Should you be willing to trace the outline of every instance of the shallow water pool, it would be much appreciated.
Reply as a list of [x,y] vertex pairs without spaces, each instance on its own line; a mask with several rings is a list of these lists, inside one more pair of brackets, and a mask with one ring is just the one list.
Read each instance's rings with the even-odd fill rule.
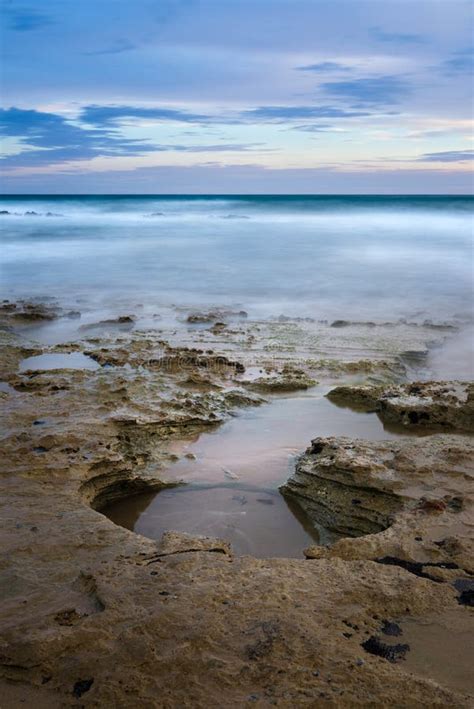
[[230,541],[236,554],[250,554],[257,557],[302,557],[304,548],[315,543],[327,544],[337,538],[330,531],[312,522],[296,503],[286,501],[277,489],[292,473],[296,459],[316,436],[344,435],[375,440],[398,438],[401,432],[385,430],[375,414],[359,413],[337,407],[324,397],[322,389],[316,388],[304,394],[273,399],[269,404],[245,410],[212,432],[202,434],[182,450],[183,457],[167,469],[161,477],[169,482],[186,482],[184,486],[134,496],[117,502],[101,511],[114,522],[147,537],[159,539],[164,531],[176,531],[223,538]]
[[41,370],[78,369],[95,370],[99,369],[100,365],[91,358],[79,352],[71,353],[47,353],[26,358],[20,363],[19,372]]

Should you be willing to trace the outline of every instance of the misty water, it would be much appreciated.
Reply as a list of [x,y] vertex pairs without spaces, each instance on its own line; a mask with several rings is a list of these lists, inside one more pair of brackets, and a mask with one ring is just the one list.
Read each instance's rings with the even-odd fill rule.
[[[182,327],[185,308],[226,307],[244,309],[252,319],[288,317],[396,322],[400,319],[421,323],[454,324],[459,330],[444,347],[431,350],[428,365],[440,376],[465,378],[472,369],[472,199],[467,197],[147,197],[2,197],[0,266],[1,298],[49,300],[80,315],[27,328],[27,336],[47,344],[108,332],[105,324],[97,333],[86,326],[124,314],[134,315],[136,328]],[[115,522],[156,539],[166,528],[230,538],[237,552],[265,556],[300,556],[304,547],[316,541],[324,543],[334,538],[328,530],[318,528],[277,491],[291,472],[296,458],[317,435],[346,435],[378,439],[396,437],[400,432],[384,430],[375,414],[362,414],[336,408],[316,389],[302,395],[275,399],[268,405],[242,413],[212,433],[201,435],[189,448],[197,460],[183,458],[166,472],[168,477],[187,481],[187,486],[127,499],[105,511]],[[21,369],[96,366],[81,355],[47,354],[22,362]]]
[[440,320],[470,317],[472,289],[472,199],[468,197],[140,197],[15,197],[0,198],[1,240],[0,273],[3,298],[54,296],[73,308],[80,304],[86,318],[88,310],[109,313],[142,305],[141,317],[153,314],[157,306],[209,304],[239,305],[256,317],[284,315],[335,318],[393,320],[402,317]]

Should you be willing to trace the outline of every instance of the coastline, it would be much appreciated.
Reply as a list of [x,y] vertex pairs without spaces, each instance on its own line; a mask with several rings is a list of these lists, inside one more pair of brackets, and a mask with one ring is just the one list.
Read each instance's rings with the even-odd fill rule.
[[[434,627],[441,646],[464,637],[471,611],[461,598],[469,599],[471,530],[465,519],[472,513],[472,498],[467,486],[472,439],[464,429],[472,425],[472,409],[460,418],[456,413],[467,395],[447,383],[426,398],[421,388],[410,396],[415,410],[436,411],[438,429],[419,439],[406,436],[392,443],[404,462],[418,460],[419,482],[406,493],[402,483],[390,488],[394,503],[373,533],[345,537],[331,546],[311,546],[301,560],[236,556],[226,541],[170,533],[155,542],[116,525],[99,512],[109,502],[170,483],[163,474],[186,451],[186,442],[220,426],[235,413],[297,391],[310,390],[316,380],[329,389],[367,386],[374,403],[421,372],[431,346],[453,336],[453,324],[314,322],[292,318],[261,322],[216,307],[212,313],[180,312],[182,328],[162,322],[157,330],[138,330],[134,320],[116,320],[82,332],[79,340],[50,346],[27,340],[28,329],[69,318],[55,303],[3,305],[1,399],[4,413],[3,586],[7,599],[1,621],[3,699],[13,707],[23,699],[39,706],[158,706],[218,706],[224,690],[227,706],[291,706],[317,702],[323,705],[377,704],[470,706],[464,677],[451,680],[440,669],[446,658],[434,658],[425,668],[420,658],[435,651],[423,638],[426,627]],[[353,461],[338,465],[339,475],[352,475],[352,486],[362,485],[372,500],[379,494],[377,479],[367,481],[367,459],[379,472],[385,443],[351,441]],[[18,370],[25,357],[71,355],[83,355],[98,366],[90,369]],[[385,650],[394,641],[383,633],[384,623],[393,623],[403,630],[395,645],[412,644],[407,652]],[[439,461],[436,485],[429,489],[430,461]],[[332,439],[336,456],[342,453],[348,440]],[[444,464],[440,457],[446,440],[453,455]],[[455,414],[446,415],[446,396],[454,398]],[[424,424],[401,417],[406,430]],[[339,495],[343,515],[354,513]],[[455,485],[450,479],[453,468],[459,468]],[[379,563],[386,556],[400,563]]]

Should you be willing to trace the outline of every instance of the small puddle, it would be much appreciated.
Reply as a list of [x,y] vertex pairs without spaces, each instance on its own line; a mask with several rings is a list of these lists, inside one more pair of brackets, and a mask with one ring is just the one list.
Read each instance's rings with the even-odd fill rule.
[[93,370],[99,369],[100,365],[91,358],[79,352],[71,353],[46,353],[41,355],[29,357],[21,361],[19,368],[20,372],[40,370],[80,369]]
[[179,531],[197,535],[216,536],[230,541],[237,554],[250,554],[256,557],[302,557],[304,548],[315,543],[326,544],[336,540],[336,535],[310,521],[299,507],[286,501],[277,488],[286,481],[293,471],[296,458],[316,436],[346,436],[380,440],[400,438],[400,434],[385,430],[376,414],[355,412],[337,407],[323,396],[324,391],[318,387],[303,394],[275,398],[269,404],[244,410],[214,431],[202,434],[179,450],[183,457],[167,469],[162,476],[167,482],[187,482],[185,486],[132,496],[112,504],[101,511],[117,524],[148,537],[159,539],[164,531]]

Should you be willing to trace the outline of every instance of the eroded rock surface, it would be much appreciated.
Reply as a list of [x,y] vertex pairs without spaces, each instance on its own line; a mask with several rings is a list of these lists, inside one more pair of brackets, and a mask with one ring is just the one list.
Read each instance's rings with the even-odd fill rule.
[[262,376],[250,381],[241,382],[249,389],[260,392],[275,393],[281,393],[301,390],[305,390],[317,384],[317,381],[307,375],[306,370],[286,365],[281,370],[267,376]]
[[474,554],[474,537],[472,529],[473,505],[474,447],[472,441],[461,436],[433,436],[412,441],[373,442],[342,439],[316,439],[297,465],[297,471],[284,488],[284,493],[293,497],[314,518],[348,535],[329,547],[314,546],[305,551],[308,558],[372,559],[380,564],[402,568],[414,575],[439,583],[450,582],[461,591],[470,588]]
[[391,386],[338,386],[327,395],[334,403],[364,411],[372,410],[377,411],[381,419],[388,424],[400,424],[404,426],[439,427],[454,430],[474,431],[474,384],[470,382],[434,382],[430,381]]
[[[235,557],[226,541],[168,533],[158,543],[118,527],[99,512],[105,504],[121,496],[175,482],[166,479],[166,468],[179,454],[181,442],[217,426],[242,406],[263,404],[262,397],[243,386],[252,363],[273,376],[299,368],[308,379],[328,373],[336,381],[398,381],[405,368],[399,356],[404,349],[423,350],[426,331],[401,324],[380,328],[350,326],[339,328],[307,322],[245,323],[233,329],[186,328],[195,334],[177,332],[127,333],[107,339],[99,337],[48,348],[2,333],[2,457],[0,613],[0,705],[10,707],[116,707],[120,709],[173,709],[177,707],[306,706],[472,706],[472,697],[465,685],[433,670],[429,676],[409,665],[412,648],[403,656],[385,645],[415,645],[405,635],[433,618],[447,617],[450,626],[468,631],[472,624],[468,583],[473,570],[470,531],[471,500],[466,488],[470,473],[468,439],[438,437],[416,454],[394,442],[370,445],[331,439],[323,456],[335,458],[325,466],[327,490],[338,488],[349,473],[358,490],[348,514],[341,495],[333,494],[340,525],[377,532],[309,550],[307,560]],[[74,370],[19,372],[21,358],[49,351],[86,352],[102,366],[95,371]],[[337,363],[327,354],[338,346],[345,353]],[[402,630],[393,640],[384,633],[393,624]]]
[[61,309],[52,303],[46,303],[21,300],[23,301],[12,302],[5,300],[0,305],[0,324],[5,325],[11,324],[34,323],[40,321],[50,321],[60,316]]

